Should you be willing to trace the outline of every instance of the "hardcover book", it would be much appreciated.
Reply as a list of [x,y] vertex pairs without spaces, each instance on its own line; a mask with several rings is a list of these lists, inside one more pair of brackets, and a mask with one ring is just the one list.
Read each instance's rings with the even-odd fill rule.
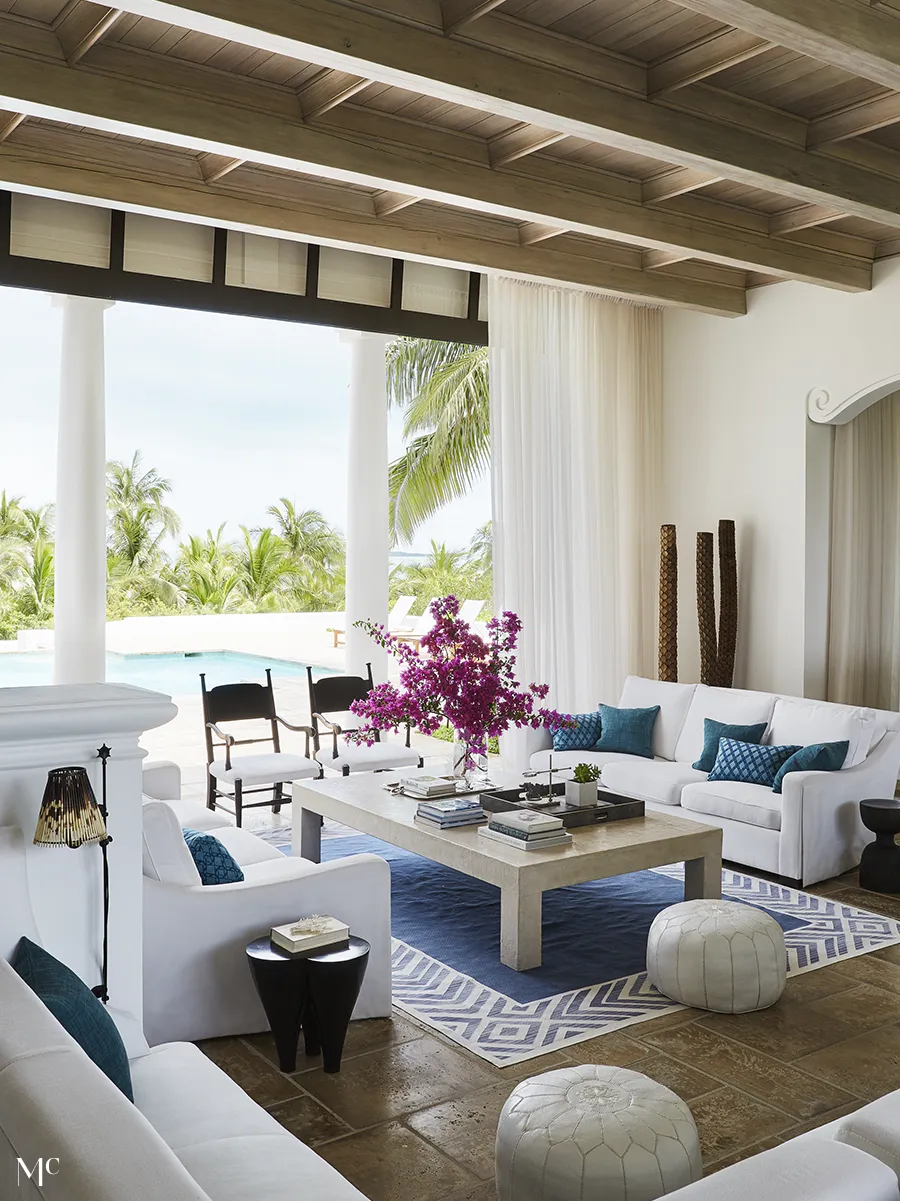
[[349,927],[334,917],[319,915],[312,915],[271,929],[271,941],[277,946],[293,954],[298,954],[325,947],[335,943],[347,941],[349,937]]
[[538,813],[528,809],[503,811],[502,815],[497,815],[505,826],[530,833],[549,830],[560,830],[564,827],[562,820],[556,816]]

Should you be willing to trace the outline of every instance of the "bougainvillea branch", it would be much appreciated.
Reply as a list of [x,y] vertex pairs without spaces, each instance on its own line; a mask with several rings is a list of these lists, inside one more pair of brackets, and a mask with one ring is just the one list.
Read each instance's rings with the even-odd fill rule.
[[473,632],[468,623],[459,618],[460,601],[452,595],[433,601],[429,608],[435,623],[421,639],[421,651],[389,632],[384,625],[365,620],[355,623],[400,663],[400,684],[383,683],[374,687],[365,699],[353,703],[350,709],[366,723],[346,736],[350,740],[373,744],[375,731],[396,731],[407,724],[425,734],[433,734],[446,722],[466,745],[468,759],[487,753],[487,739],[504,733],[510,726],[558,729],[572,724],[570,717],[539,705],[549,692],[547,684],[520,684],[515,675],[515,651],[522,624],[515,612],[505,612],[487,622],[485,637]]

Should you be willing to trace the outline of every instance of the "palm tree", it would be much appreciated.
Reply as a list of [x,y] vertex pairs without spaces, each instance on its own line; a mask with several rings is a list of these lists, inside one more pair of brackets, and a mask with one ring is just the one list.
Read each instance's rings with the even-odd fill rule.
[[174,510],[165,503],[165,498],[171,491],[171,482],[163,478],[153,467],[143,471],[140,451],[135,451],[131,463],[110,460],[107,465],[107,506],[109,530],[109,548],[113,555],[131,567],[144,571],[152,570],[158,566],[162,558],[161,544],[166,536],[177,534],[181,522]]
[[409,542],[416,528],[447,503],[466,494],[490,464],[490,434],[487,347],[403,337],[388,344],[386,359],[389,402],[404,411],[404,436],[408,444],[405,453],[390,465],[391,529],[394,541]]
[[293,502],[283,496],[277,504],[269,506],[267,513],[276,519],[280,535],[296,564],[312,574],[333,572],[344,558],[344,541],[338,531],[328,523],[320,511],[313,509],[297,510]]
[[180,546],[175,569],[176,582],[189,607],[205,612],[224,612],[235,608],[240,601],[239,580],[233,548],[223,539],[224,522],[214,534],[208,529],[204,539],[194,534]]
[[280,608],[298,574],[298,570],[291,558],[289,549],[283,540],[268,526],[255,532],[242,525],[243,543],[236,549],[236,570],[240,592],[253,609],[269,611]]
[[54,588],[54,548],[52,543],[38,536],[26,550],[22,552],[22,561],[19,575],[20,585],[19,594],[28,608],[40,619],[50,618],[53,610]]
[[485,573],[492,571],[493,563],[493,547],[492,520],[488,521],[478,528],[470,541],[467,553],[469,561],[478,572]]
[[468,561],[467,552],[462,550],[449,550],[446,545],[432,540],[430,554],[423,562],[399,565],[391,574],[391,597],[402,591],[416,596],[416,609],[422,608],[434,597],[452,594],[464,597],[472,595],[477,577]]
[[35,508],[23,507],[21,511],[23,516],[23,524],[27,541],[33,544],[39,540],[50,541],[53,536],[54,528],[55,508],[54,504],[45,504]]

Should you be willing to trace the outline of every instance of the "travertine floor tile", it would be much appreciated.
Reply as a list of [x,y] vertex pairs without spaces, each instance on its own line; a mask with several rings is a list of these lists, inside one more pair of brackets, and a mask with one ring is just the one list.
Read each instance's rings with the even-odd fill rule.
[[[623,1031],[615,1031],[609,1034],[603,1035],[566,1047],[564,1052],[571,1060],[580,1063],[628,1067],[634,1066],[636,1070],[644,1070],[639,1067],[639,1061],[647,1057],[649,1053],[646,1047]],[[644,1026],[629,1028],[635,1033]]]
[[[342,1056],[342,1063],[352,1057],[391,1045],[410,1041],[422,1037],[424,1031],[422,1027],[397,1014],[392,1019],[378,1018],[350,1022]],[[244,1036],[244,1040],[277,1066],[277,1054],[271,1033]],[[303,1049],[302,1036],[299,1043],[296,1069],[297,1073],[321,1067],[321,1056],[306,1058]]]
[[857,1033],[900,1022],[900,994],[867,984],[860,984],[850,990],[813,1002],[809,1007],[811,1012],[824,1015],[851,1026]]
[[851,1037],[856,1033],[854,1026],[823,1013],[817,1013],[808,1004],[782,1000],[769,1009],[747,1014],[708,1014],[697,1023],[705,1028],[758,1050],[777,1059],[788,1062]]
[[266,1107],[279,1102],[296,1098],[299,1092],[298,1087],[285,1075],[237,1038],[202,1040],[197,1046],[208,1056],[259,1104]]
[[685,1101],[690,1103],[697,1097],[720,1088],[722,1082],[697,1069],[664,1054],[652,1054],[632,1066],[634,1071],[638,1071],[673,1091]]
[[356,1134],[321,1145],[317,1151],[371,1201],[437,1201],[477,1183],[475,1178],[401,1123],[392,1122],[375,1129]]
[[[833,972],[844,976],[850,983],[864,983],[900,994],[900,946],[884,948],[874,954],[866,954],[844,961],[833,968]],[[896,953],[893,957],[890,952]]]
[[724,1158],[735,1155],[748,1146],[778,1135],[792,1124],[791,1116],[733,1088],[724,1087],[695,1100],[690,1107],[699,1132],[704,1166],[711,1165]]
[[319,1069],[298,1076],[305,1090],[311,1093],[355,1129],[365,1128],[496,1083],[496,1079],[488,1069],[473,1062],[437,1039],[426,1036],[411,1042],[360,1055],[343,1063],[340,1074],[327,1075]]
[[271,1106],[269,1111],[282,1125],[303,1142],[311,1146],[349,1133],[351,1128],[309,1095],[301,1095],[295,1099]]
[[868,1032],[808,1055],[796,1061],[797,1067],[835,1083],[862,1098],[871,1100],[900,1087],[900,1025],[892,1025]]
[[783,1002],[799,1002],[808,1003],[854,987],[856,981],[840,972],[840,964],[813,970],[791,978],[787,980],[785,991],[782,998]]
[[479,1093],[420,1111],[406,1118],[408,1125],[478,1177],[492,1181],[494,1174],[494,1147],[497,1125],[502,1107],[515,1085],[511,1083],[498,1085]]

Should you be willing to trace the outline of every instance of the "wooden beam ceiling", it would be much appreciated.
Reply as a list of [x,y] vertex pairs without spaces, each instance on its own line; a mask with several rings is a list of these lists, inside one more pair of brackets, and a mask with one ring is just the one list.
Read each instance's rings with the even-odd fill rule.
[[630,188],[620,182],[603,191],[604,174],[581,167],[526,158],[499,170],[491,164],[489,142],[346,106],[310,125],[299,119],[294,92],[119,47],[100,47],[75,70],[42,53],[38,38],[29,30],[29,54],[16,50],[13,41],[17,26],[0,18],[0,88],[13,100],[0,106],[131,137],[152,140],[232,160],[249,161],[443,203],[516,220],[556,226],[599,238],[632,242],[649,249],[677,250],[730,266],[853,289],[870,287],[871,261],[820,248],[770,238],[766,232],[731,227],[723,223],[702,223],[666,209],[644,207],[639,198],[623,199]]
[[504,0],[441,0],[441,7],[444,32],[448,34],[457,32],[461,29],[500,6]]
[[648,91],[651,96],[673,91],[708,78],[723,70],[757,56],[772,47],[771,43],[752,34],[748,34],[741,30],[729,29],[711,36],[651,65],[648,74]]
[[307,120],[314,120],[356,95],[369,85],[369,81],[362,77],[345,72],[326,68],[298,92],[303,117]]
[[807,143],[810,148],[820,147],[858,137],[875,130],[900,122],[900,94],[890,93],[817,118],[810,122]]
[[62,11],[53,26],[61,48],[69,65],[77,64],[113,27],[123,14],[123,10],[94,3],[89,0],[72,0]]

